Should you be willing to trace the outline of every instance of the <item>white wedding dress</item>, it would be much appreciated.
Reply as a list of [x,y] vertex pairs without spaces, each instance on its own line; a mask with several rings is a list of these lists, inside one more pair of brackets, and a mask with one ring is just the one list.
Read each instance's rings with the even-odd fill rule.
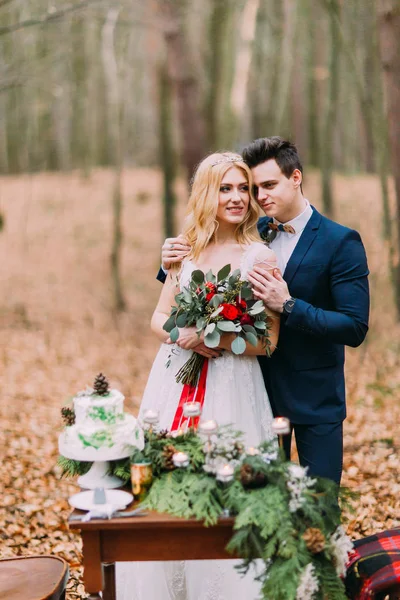
[[[199,561],[116,563],[117,600],[256,600],[260,595],[260,584],[254,580],[255,572],[250,570],[244,578],[234,568],[238,560],[207,560]],[[209,361],[202,419],[215,419],[219,425],[232,424],[244,434],[244,441],[247,446],[257,446],[261,441],[273,438],[272,425],[273,418],[260,367],[256,357],[234,355],[225,351],[223,356]],[[175,374],[190,356],[192,351],[183,350],[163,343],[153,364],[141,404],[139,418],[148,408],[160,410],[160,428],[170,430],[183,386],[175,382]],[[241,264],[241,277],[246,278],[247,273],[265,250],[264,244],[256,242],[244,249]],[[191,274],[196,267],[192,261],[186,261],[183,265],[180,277],[180,288],[188,284]]]

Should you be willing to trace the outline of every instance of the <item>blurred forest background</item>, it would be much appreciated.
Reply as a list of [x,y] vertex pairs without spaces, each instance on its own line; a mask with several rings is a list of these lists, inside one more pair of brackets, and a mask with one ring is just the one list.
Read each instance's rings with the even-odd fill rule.
[[80,581],[80,541],[66,527],[67,497],[76,487],[60,480],[56,466],[60,406],[102,370],[126,396],[127,410],[136,411],[158,343],[149,332],[149,320],[160,290],[155,280],[163,237],[178,232],[194,167],[206,153],[219,149],[240,150],[251,138],[278,134],[296,141],[305,166],[305,194],[318,209],[342,223],[359,230],[366,246],[371,272],[372,311],[370,332],[362,348],[348,351],[347,374],[349,417],[345,423],[345,484],[360,494],[354,515],[347,515],[347,530],[355,537],[400,524],[399,458],[400,381],[400,0],[88,0],[0,0],[0,325],[1,441],[5,450],[0,472],[2,556],[53,551],[68,558],[75,574],[70,584],[69,598],[86,597]]

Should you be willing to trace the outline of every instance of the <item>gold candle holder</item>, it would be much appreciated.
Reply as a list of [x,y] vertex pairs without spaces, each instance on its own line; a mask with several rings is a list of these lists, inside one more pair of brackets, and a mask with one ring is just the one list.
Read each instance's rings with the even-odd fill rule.
[[145,463],[131,463],[131,476],[132,492],[135,498],[135,499],[142,500],[146,494],[152,483],[153,475],[151,462]]

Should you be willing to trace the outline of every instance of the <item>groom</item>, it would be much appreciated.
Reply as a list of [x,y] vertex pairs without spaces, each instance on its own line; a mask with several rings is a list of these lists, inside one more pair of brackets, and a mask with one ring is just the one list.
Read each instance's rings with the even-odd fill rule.
[[[255,140],[244,149],[243,158],[253,172],[256,199],[266,216],[260,219],[258,225],[259,232],[276,254],[282,277],[278,270],[273,275],[256,266],[247,276],[253,286],[254,294],[273,310],[281,313],[281,325],[278,346],[270,358],[258,357],[274,415],[289,417],[295,435],[300,464],[308,466],[310,475],[326,477],[340,484],[343,453],[343,421],[346,415],[344,373],[344,345],[359,347],[367,333],[369,312],[368,269],[364,248],[358,233],[327,219],[311,206],[302,193],[302,167],[296,147],[291,143],[277,136]],[[167,239],[163,247],[163,267],[181,260],[188,248],[182,238]],[[285,437],[285,452],[290,456],[290,436]],[[162,270],[158,276],[162,281]]]

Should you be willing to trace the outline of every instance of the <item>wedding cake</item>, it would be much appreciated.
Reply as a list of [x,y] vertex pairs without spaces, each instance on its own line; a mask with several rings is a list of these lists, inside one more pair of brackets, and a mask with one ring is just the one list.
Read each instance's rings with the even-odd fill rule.
[[138,426],[135,417],[124,412],[124,395],[116,389],[109,389],[108,382],[105,376],[101,373],[95,378],[94,389],[90,388],[80,392],[73,398],[73,409],[64,407],[61,412],[66,426],[59,438],[59,450],[62,455],[73,459],[85,461],[112,460],[128,456],[134,447],[142,448],[144,443],[142,430]]

